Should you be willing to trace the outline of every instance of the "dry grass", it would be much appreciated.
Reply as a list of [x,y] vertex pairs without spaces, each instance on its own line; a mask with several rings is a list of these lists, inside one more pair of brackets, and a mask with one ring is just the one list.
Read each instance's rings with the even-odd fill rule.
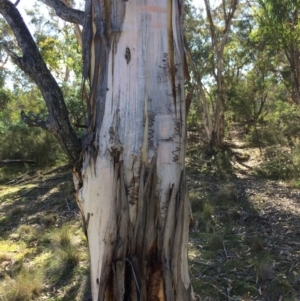
[[12,217],[16,217],[21,215],[24,214],[24,210],[25,211],[23,207],[21,206],[17,206],[13,208],[8,212],[8,215]]
[[223,248],[223,236],[221,234],[217,233],[213,234],[210,238],[209,243],[209,248],[212,250],[218,250]]
[[19,226],[16,232],[16,233],[19,237],[19,238],[28,243],[32,242],[33,241],[38,239],[38,233],[36,229],[35,229],[30,225],[26,225],[22,224],[24,225]]
[[263,242],[260,237],[255,236],[253,240],[252,250],[255,252],[259,252],[263,250],[264,249]]
[[0,301],[24,301],[35,300],[36,297],[40,295],[44,287],[44,277],[42,271],[33,270],[22,268],[20,272],[18,273],[16,277],[12,278],[6,277],[5,281],[2,282],[0,286]]
[[204,203],[203,198],[202,200],[197,192],[190,192],[189,197],[191,208],[193,213],[196,212],[203,211],[204,207]]
[[214,206],[210,205],[212,204],[207,203],[204,205],[203,212],[203,217],[206,219],[211,219],[213,214],[214,214]]
[[[25,180],[28,174],[18,178],[18,182],[22,180],[22,185],[0,186],[0,286],[0,301],[19,301],[40,300],[55,301],[60,300],[79,301],[88,300],[90,286],[86,280],[82,282],[82,278],[88,276],[89,264],[85,238],[82,229],[80,218],[73,195],[74,188],[68,166],[58,171],[51,172],[45,171],[45,176],[41,177],[41,173],[33,179]],[[39,184],[31,184],[35,182],[40,179]]]
[[220,202],[229,202],[236,201],[237,199],[237,191],[236,186],[232,183],[228,183],[226,184],[222,184],[217,195],[217,201]]
[[0,262],[6,261],[10,261],[12,258],[10,254],[6,253],[0,253]]
[[257,272],[257,274],[258,280],[262,282],[266,282],[268,280],[272,280],[274,277],[274,273],[273,269],[268,263],[262,262],[258,265]]
[[70,271],[78,264],[81,258],[81,253],[78,245],[75,239],[73,234],[70,229],[71,226],[65,225],[60,228],[55,230],[51,233],[49,235],[54,247],[53,251],[53,255],[50,263],[49,264],[49,268],[48,273],[51,278],[54,279],[57,277],[61,277],[61,275]]

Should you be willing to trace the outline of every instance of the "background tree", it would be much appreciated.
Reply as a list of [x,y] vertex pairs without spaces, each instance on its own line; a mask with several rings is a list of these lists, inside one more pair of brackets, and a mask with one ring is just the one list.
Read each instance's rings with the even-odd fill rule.
[[299,43],[300,35],[298,24],[300,2],[296,0],[290,1],[268,0],[257,1],[259,5],[256,14],[259,27],[258,35],[260,40],[265,46],[269,48],[269,54],[277,58],[276,64],[271,67],[271,70],[281,76],[291,96],[292,102],[299,104],[300,100],[300,63],[299,59],[300,55]]
[[[213,98],[211,106],[212,105],[213,116],[211,116],[211,112],[209,105],[208,95],[203,84],[203,74],[208,75],[202,71],[199,73],[200,68],[194,67],[194,75],[197,82],[197,89],[198,89],[202,99],[206,133],[210,142],[212,148],[222,146],[224,135],[225,127],[224,108],[225,104],[224,83],[223,77],[224,69],[223,60],[224,62],[224,52],[226,43],[228,43],[229,35],[233,19],[238,6],[238,1],[223,1],[213,9],[210,2],[205,0],[205,5],[207,33],[203,36],[201,36],[202,42],[202,47],[204,46],[200,52],[204,52],[205,56],[199,57],[199,48],[192,45],[189,46],[195,51],[193,52],[198,52],[197,60],[193,61],[202,62],[202,66],[206,69],[209,68],[210,80],[214,80],[215,86],[216,87],[214,95],[210,94],[211,98]],[[198,17],[202,18],[199,14]]]

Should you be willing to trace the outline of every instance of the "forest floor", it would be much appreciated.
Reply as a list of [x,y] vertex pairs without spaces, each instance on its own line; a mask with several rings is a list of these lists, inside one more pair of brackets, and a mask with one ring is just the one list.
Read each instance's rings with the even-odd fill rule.
[[267,301],[300,300],[300,190],[297,181],[286,182],[271,180],[258,176],[257,171],[261,163],[260,149],[246,147],[242,142],[233,140],[227,142],[231,146],[228,150],[229,165],[220,168],[218,154],[209,158],[198,158],[204,155],[199,152],[195,142],[189,152],[187,165],[189,178],[190,199],[193,215],[193,223],[190,230],[189,255],[190,271],[195,293],[198,299],[207,301],[228,300],[254,300]]
[[[213,301],[230,300],[282,301],[300,300],[300,191],[292,182],[273,181],[258,176],[255,171],[261,162],[259,149],[246,147],[237,141],[232,140],[228,149],[228,162],[221,161],[219,153],[208,157],[200,150],[196,137],[190,136],[191,143],[189,148],[187,161],[188,181],[193,219],[190,229],[189,252],[189,266],[194,289],[197,300]],[[71,173],[68,167],[60,167],[42,171],[30,170],[14,177],[4,185],[0,185],[0,301],[34,300],[61,301],[90,301],[89,286],[88,258],[85,237],[82,230],[80,213],[74,200]]]
[[90,301],[89,264],[86,240],[82,227],[81,217],[74,198],[71,169],[66,166],[40,171],[32,170],[19,175],[4,185],[0,185],[0,301],[20,301],[35,300],[58,301]]

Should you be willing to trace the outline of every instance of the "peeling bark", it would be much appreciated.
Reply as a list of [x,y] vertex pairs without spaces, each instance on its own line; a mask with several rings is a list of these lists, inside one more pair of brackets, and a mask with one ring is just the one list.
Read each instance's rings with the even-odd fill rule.
[[[45,121],[34,115],[22,113],[23,118],[29,125],[42,127],[52,132],[62,144],[77,169],[74,174],[77,202],[84,218],[90,254],[92,293],[94,301],[130,300],[157,301],[194,300],[193,292],[189,277],[187,260],[188,224],[189,208],[185,169],[186,121],[186,108],[184,88],[184,77],[187,70],[185,62],[182,29],[183,7],[180,0],[86,0],[83,34],[83,57],[84,63],[83,78],[90,85],[89,112],[86,135],[81,146],[70,125],[60,89],[44,63],[29,32],[16,8],[7,0],[0,0],[0,10],[13,30],[23,53],[22,58],[7,50],[20,67],[35,80],[45,99],[50,117]],[[46,1],[57,5],[58,1]]]
[[184,76],[185,62],[182,31],[182,3],[177,0],[158,0],[105,1],[87,0],[83,34],[84,78],[90,82],[88,137],[85,149],[83,153],[82,186],[77,188],[77,200],[85,220],[90,251],[93,300],[193,300],[193,294],[188,272],[187,257],[188,223],[189,207],[184,164],[186,137],[186,108],[184,92]]

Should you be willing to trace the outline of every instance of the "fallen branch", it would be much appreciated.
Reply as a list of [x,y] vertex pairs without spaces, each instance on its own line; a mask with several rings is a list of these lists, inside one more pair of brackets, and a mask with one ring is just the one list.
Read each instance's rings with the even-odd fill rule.
[[31,164],[35,164],[37,163],[33,160],[29,160],[17,159],[8,159],[4,160],[0,160],[0,167],[3,167],[4,165],[18,163],[18,164],[21,163]]

